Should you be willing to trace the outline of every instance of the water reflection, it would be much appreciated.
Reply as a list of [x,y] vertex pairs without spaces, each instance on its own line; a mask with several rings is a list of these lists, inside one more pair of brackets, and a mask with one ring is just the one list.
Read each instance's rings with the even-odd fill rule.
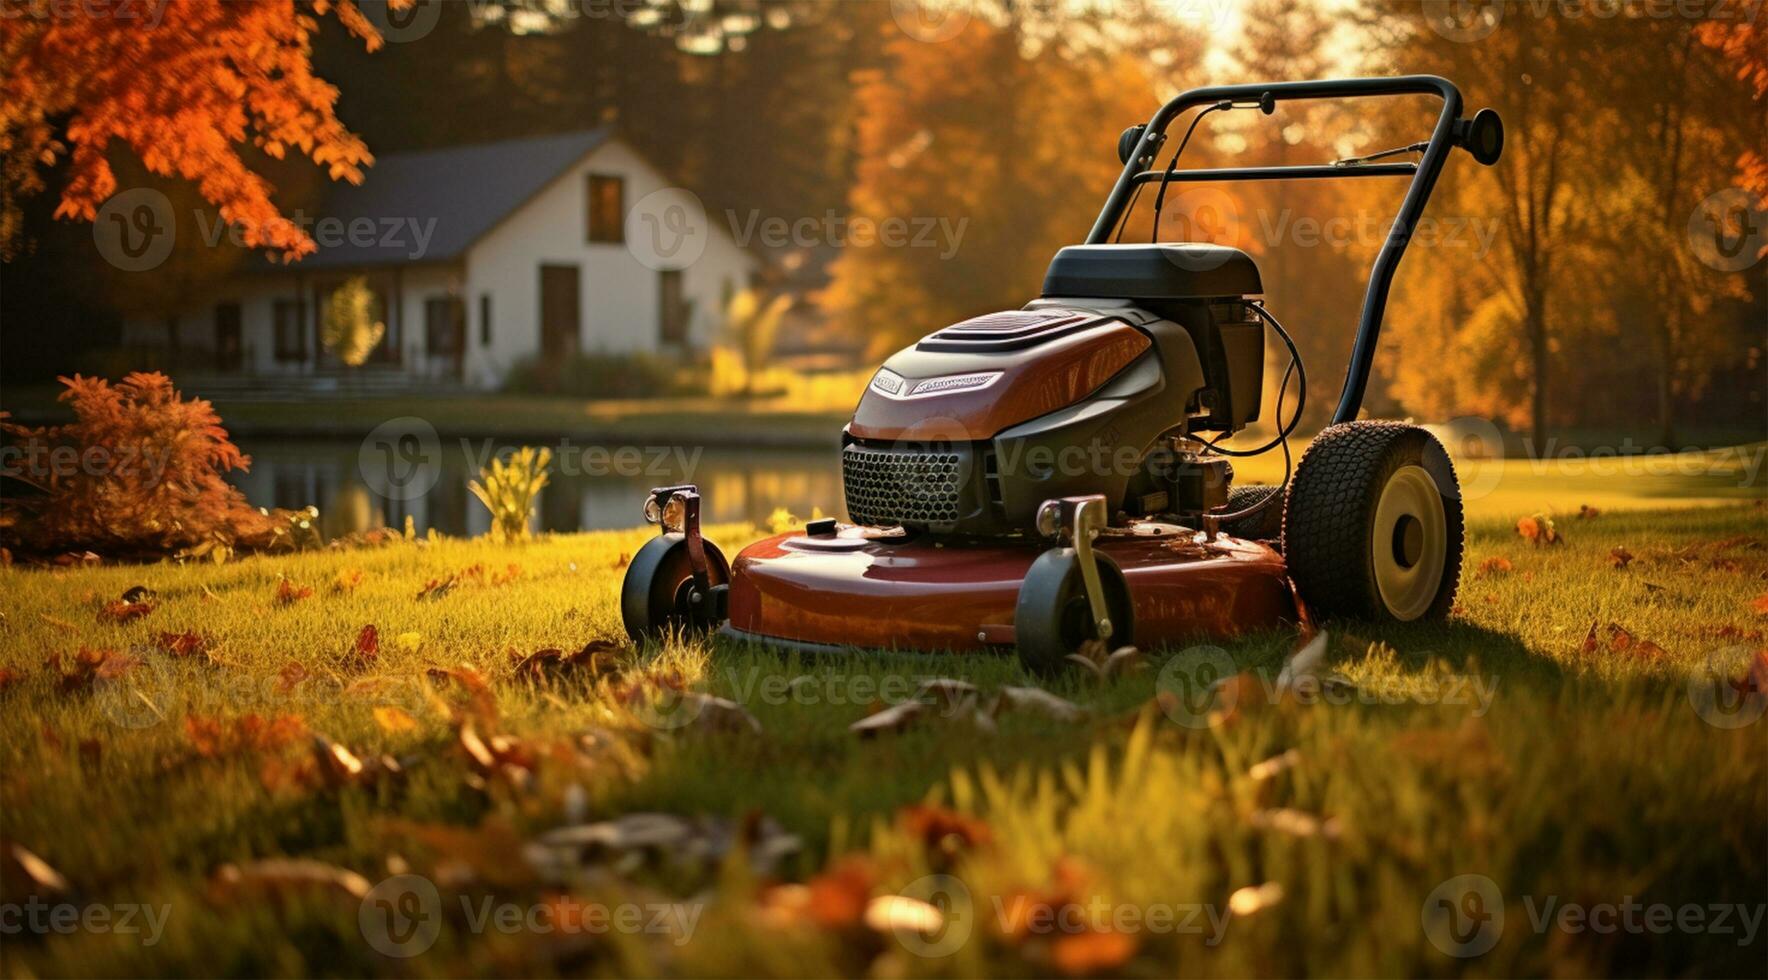
[[[537,508],[535,530],[570,531],[630,528],[641,524],[642,493],[653,486],[677,482],[697,482],[705,498],[705,519],[711,522],[763,522],[780,506],[803,518],[816,506],[830,516],[843,516],[838,461],[834,452],[790,451],[736,451],[709,449],[648,457],[637,471],[583,473],[581,466],[563,472],[557,464]],[[329,441],[241,440],[242,448],[254,459],[249,473],[235,475],[234,482],[256,506],[295,508],[317,505],[327,537],[380,526],[401,527],[409,514],[419,532],[433,528],[450,535],[475,536],[487,532],[491,515],[467,490],[467,482],[477,474],[477,462],[465,447],[444,445],[438,478],[428,492],[411,500],[394,499],[371,492],[359,468],[359,442]]]

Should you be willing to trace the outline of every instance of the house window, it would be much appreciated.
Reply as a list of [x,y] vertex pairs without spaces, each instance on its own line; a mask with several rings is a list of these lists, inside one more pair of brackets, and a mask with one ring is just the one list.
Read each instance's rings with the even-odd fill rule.
[[492,297],[490,293],[483,293],[480,298],[479,307],[479,339],[481,346],[490,346],[492,335]]
[[453,297],[442,296],[429,298],[425,302],[426,347],[431,355],[455,355],[460,353],[463,346],[463,307],[459,300]]
[[624,205],[624,179],[618,176],[599,174],[590,174],[587,179],[586,238],[589,243],[622,243],[624,239],[625,210]]
[[297,300],[276,300],[273,305],[274,354],[278,361],[306,361],[306,334],[302,304]]

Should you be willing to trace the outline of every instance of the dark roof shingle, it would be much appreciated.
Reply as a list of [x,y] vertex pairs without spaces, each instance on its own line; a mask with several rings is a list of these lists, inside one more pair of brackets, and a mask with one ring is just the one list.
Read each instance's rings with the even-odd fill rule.
[[[533,138],[378,156],[361,185],[335,184],[323,201],[312,229],[320,250],[299,261],[295,268],[334,268],[451,260],[462,256],[468,247],[585,155],[608,140],[611,131],[605,128]],[[348,234],[351,221],[372,218],[378,231],[372,236]],[[430,232],[427,243],[419,255],[410,221]],[[400,222],[398,236],[381,235],[389,221]]]

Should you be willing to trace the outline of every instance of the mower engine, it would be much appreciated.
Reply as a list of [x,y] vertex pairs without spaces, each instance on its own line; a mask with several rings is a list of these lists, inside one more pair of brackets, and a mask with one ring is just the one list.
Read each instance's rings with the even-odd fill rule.
[[1212,245],[1085,245],[1063,248],[1050,265],[1041,298],[1021,310],[988,314],[938,330],[888,359],[874,377],[843,436],[843,478],[849,515],[859,524],[908,528],[940,535],[992,536],[1030,531],[1045,500],[1102,493],[1115,515],[1190,518],[1225,507],[1232,470],[1224,457],[1199,451],[1205,436],[1234,433],[1259,416],[1263,384],[1264,326],[1253,311],[1252,298],[1262,291],[1256,265],[1240,250]]

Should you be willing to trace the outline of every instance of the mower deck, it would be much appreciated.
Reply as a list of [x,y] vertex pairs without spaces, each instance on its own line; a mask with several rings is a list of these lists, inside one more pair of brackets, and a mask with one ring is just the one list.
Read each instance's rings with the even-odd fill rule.
[[[943,542],[890,530],[843,525],[831,534],[784,533],[749,545],[732,564],[727,636],[795,649],[893,649],[975,651],[1014,646],[1014,607],[1031,565],[1049,544],[1030,538]],[[1122,567],[1135,607],[1130,643],[1150,647],[1201,636],[1223,637],[1277,626],[1298,616],[1282,557],[1265,544],[1221,536],[1206,542],[1203,534],[1181,526],[1149,522],[1107,532],[1093,544]]]

